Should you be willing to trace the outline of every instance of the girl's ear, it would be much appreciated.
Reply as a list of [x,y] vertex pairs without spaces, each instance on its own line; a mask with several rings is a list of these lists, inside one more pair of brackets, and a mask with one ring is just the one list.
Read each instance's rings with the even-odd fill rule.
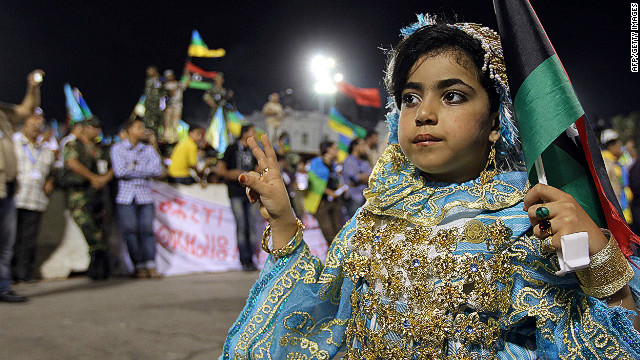
[[500,137],[500,124],[498,115],[498,111],[497,113],[492,114],[491,118],[492,120],[491,131],[489,135],[489,141],[494,143],[497,142]]

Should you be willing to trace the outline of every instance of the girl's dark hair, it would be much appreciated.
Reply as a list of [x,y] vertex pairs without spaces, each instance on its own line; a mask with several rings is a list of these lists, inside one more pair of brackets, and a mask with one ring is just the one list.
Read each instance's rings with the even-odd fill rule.
[[399,110],[402,103],[401,98],[403,89],[409,77],[409,73],[416,62],[424,55],[434,56],[451,51],[457,53],[456,61],[462,65],[469,61],[463,57],[468,57],[473,63],[479,81],[489,96],[490,112],[493,113],[497,111],[500,103],[500,97],[496,90],[493,80],[489,78],[489,73],[482,71],[485,52],[480,42],[461,30],[445,24],[436,24],[423,27],[401,41],[388,59],[385,83],[388,93],[392,95]]

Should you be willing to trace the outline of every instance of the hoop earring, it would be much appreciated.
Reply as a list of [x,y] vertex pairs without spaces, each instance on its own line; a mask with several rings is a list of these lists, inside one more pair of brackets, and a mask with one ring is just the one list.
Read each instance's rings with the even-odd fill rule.
[[[480,181],[482,185],[486,184],[498,173],[496,159],[496,155],[495,142],[492,142],[490,149],[490,152],[488,157],[487,162],[483,170],[480,174]],[[493,169],[489,170],[490,164],[491,164]]]

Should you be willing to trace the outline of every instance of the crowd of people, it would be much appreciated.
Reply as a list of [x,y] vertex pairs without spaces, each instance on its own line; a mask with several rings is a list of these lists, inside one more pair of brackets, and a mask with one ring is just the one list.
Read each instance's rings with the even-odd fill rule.
[[[172,70],[165,70],[162,77],[155,66],[148,66],[145,84],[145,111],[143,116],[132,115],[125,123],[114,142],[101,142],[102,124],[99,118],[93,115],[83,120],[69,122],[67,135],[58,140],[46,126],[45,114],[40,107],[40,86],[44,73],[39,70],[29,73],[26,98],[20,105],[2,104],[0,115],[2,150],[0,173],[3,185],[1,226],[0,301],[21,302],[28,300],[11,290],[11,283],[35,281],[38,275],[35,266],[38,231],[51,194],[56,189],[64,190],[66,210],[81,230],[89,249],[90,263],[85,275],[95,280],[104,280],[110,276],[114,265],[109,249],[109,223],[115,219],[134,267],[134,278],[161,279],[155,264],[155,240],[153,231],[154,207],[150,184],[151,179],[162,180],[174,184],[204,186],[211,183],[226,183],[233,214],[235,218],[240,261],[244,271],[256,271],[254,260],[260,236],[257,226],[258,209],[249,202],[243,186],[238,182],[238,176],[244,172],[254,170],[258,165],[246,141],[257,136],[256,126],[246,123],[235,140],[221,155],[205,139],[206,129],[195,124],[189,127],[187,136],[180,139],[177,128],[182,112],[182,94],[189,84],[189,80],[177,81]],[[262,112],[267,117],[268,133],[274,142],[289,196],[299,217],[309,211],[316,216],[328,244],[347,220],[364,201],[362,193],[377,157],[378,134],[371,130],[365,139],[354,139],[349,146],[349,155],[343,164],[337,164],[337,145],[327,140],[319,145],[320,155],[314,159],[312,154],[299,154],[290,150],[291,136],[280,128],[284,112],[277,93],[272,93]],[[211,117],[221,108],[226,112],[234,110],[232,91],[224,88],[224,74],[218,73],[211,88],[203,93],[203,101],[211,107]],[[319,163],[329,174],[318,206],[310,211],[305,204],[305,197],[310,188],[308,171],[312,163]]]

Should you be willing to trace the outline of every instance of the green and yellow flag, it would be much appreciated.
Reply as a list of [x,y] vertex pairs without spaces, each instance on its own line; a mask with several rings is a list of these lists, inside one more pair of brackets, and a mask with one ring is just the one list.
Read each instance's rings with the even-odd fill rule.
[[217,49],[209,49],[207,45],[205,44],[197,30],[193,30],[192,35],[191,42],[188,49],[188,56],[193,57],[206,57],[210,58],[215,57],[222,57],[226,54],[225,50],[221,48]]

